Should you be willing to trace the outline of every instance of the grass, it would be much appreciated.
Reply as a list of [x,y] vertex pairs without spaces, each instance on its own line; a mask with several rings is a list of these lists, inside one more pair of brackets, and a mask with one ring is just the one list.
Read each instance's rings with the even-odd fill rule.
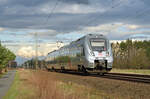
[[10,89],[7,94],[4,98],[5,99],[11,99],[9,98],[13,99],[16,99],[16,97],[18,93],[19,79],[18,71],[15,76],[14,82],[13,83]]
[[145,70],[147,69],[143,70],[145,69],[112,69],[111,73],[112,72],[119,73],[130,73],[141,74],[145,74],[150,75],[150,70]]
[[82,85],[79,85],[75,83],[71,82],[62,82],[61,80],[55,79],[57,78],[53,75],[50,75],[48,72],[28,70],[20,70],[22,71],[17,71],[16,76],[15,74],[15,79],[10,89],[7,94],[4,98],[5,99],[104,99],[99,97],[101,97],[105,94],[98,94],[101,93],[97,90],[93,88]]
[[71,82],[66,83],[62,82],[60,82],[59,85],[60,88],[64,91],[66,95],[70,95],[78,97],[77,99],[103,99],[103,97],[105,97],[109,98],[110,96],[107,95],[91,87],[88,87],[83,85],[79,85],[75,83]]
[[[70,92],[75,90],[73,86],[76,86],[77,84],[77,90],[74,92],[84,94],[84,91],[89,93],[89,97],[90,95],[89,99],[96,99],[96,98],[101,99],[150,99],[150,95],[149,93],[150,89],[150,85],[147,84],[137,83],[130,82],[117,80],[104,78],[88,76],[71,75],[59,73],[49,73],[49,75],[53,75],[54,76],[58,79],[66,83],[72,83],[72,86],[66,87],[64,88],[69,90],[66,92]],[[83,99],[88,99],[88,98],[80,98]],[[92,98],[93,96],[94,98]],[[83,86],[85,87],[82,87]]]
[[5,74],[0,74],[0,79],[3,75]]
[[87,96],[81,96],[82,93],[78,94],[76,94],[76,91],[74,89],[74,85],[73,85],[69,83],[64,83],[56,79],[55,80],[55,76],[48,75],[48,73],[47,72],[39,71],[32,71],[32,75],[30,80],[29,82],[33,84],[31,85],[35,85],[32,87],[35,87],[37,91],[36,99],[88,99]]
[[[18,70],[15,76],[15,79],[12,85],[12,86],[7,94],[4,98],[5,99],[149,99],[150,95],[149,93],[150,89],[150,86],[146,84],[130,83],[132,82],[121,81],[108,79],[96,77],[84,76],[75,75],[71,75],[60,73],[50,72],[30,70]],[[118,71],[120,70],[115,70]]]
[[29,85],[25,86],[23,85],[26,85],[24,81],[23,82],[23,78],[22,80],[20,76],[23,76],[19,74],[21,74],[21,72],[17,71],[15,77],[14,81],[11,87],[8,92],[4,97],[4,99],[32,99],[33,91],[32,93],[32,88],[29,88]]

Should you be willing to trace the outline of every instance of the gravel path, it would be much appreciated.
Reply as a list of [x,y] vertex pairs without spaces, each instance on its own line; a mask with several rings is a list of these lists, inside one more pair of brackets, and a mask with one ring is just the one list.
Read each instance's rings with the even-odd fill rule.
[[5,95],[9,89],[14,79],[16,71],[15,70],[11,70],[13,71],[9,71],[5,76],[4,74],[2,78],[0,78],[0,99],[2,99],[3,95],[4,97]]

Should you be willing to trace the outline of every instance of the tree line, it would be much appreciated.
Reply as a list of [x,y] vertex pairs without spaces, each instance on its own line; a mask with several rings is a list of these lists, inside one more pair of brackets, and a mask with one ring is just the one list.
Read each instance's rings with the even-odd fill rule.
[[116,43],[117,44],[112,43],[113,56],[114,58],[113,68],[128,69],[150,69],[150,41],[135,41],[127,40],[126,42]]
[[15,60],[16,56],[15,54],[8,49],[1,45],[1,42],[0,44],[0,73],[2,73],[2,70],[8,66],[9,61]]

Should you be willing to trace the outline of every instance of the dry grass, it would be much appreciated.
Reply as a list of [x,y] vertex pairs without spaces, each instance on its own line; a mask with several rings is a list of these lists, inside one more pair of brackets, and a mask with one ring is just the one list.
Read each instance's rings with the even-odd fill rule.
[[[21,97],[20,97],[22,94],[21,95],[20,94],[18,99],[105,99],[102,97],[109,97],[107,94],[101,93],[100,95],[100,91],[97,90],[89,86],[77,84],[71,81],[67,82],[62,82],[62,80],[58,79],[57,76],[53,75],[52,76],[49,72],[41,71],[20,70],[20,79],[24,84],[24,85],[19,87],[22,89],[26,89],[24,87],[25,85],[27,91],[28,90],[32,90],[32,92],[30,91],[30,93],[27,93],[25,98]],[[108,99],[110,98],[106,98]]]
[[34,95],[33,90],[33,88],[29,86],[31,85],[26,83],[28,82],[26,82],[28,77],[28,72],[26,71],[17,71],[15,77],[15,78],[11,87],[7,93],[4,97],[4,99],[32,99]]
[[[64,83],[57,79],[53,75],[49,75],[49,73],[48,72],[38,71],[19,69],[16,74],[15,80],[7,95],[4,99],[39,99],[89,99],[89,94],[87,90],[91,91],[90,88],[86,88],[86,87],[71,83],[72,82],[66,83]],[[95,97],[94,99],[96,99]],[[99,99],[98,97],[97,99]]]
[[31,73],[33,74],[29,76],[32,76],[28,78],[30,78],[29,81],[35,88],[37,91],[36,99],[63,99],[64,95],[61,91],[57,89],[57,84],[54,78],[50,77],[44,73],[39,72],[35,71]]
[[[28,77],[27,81],[28,83],[28,84],[32,85],[32,88],[36,89],[36,96],[35,94],[34,99],[90,99],[87,97],[89,97],[87,93],[86,92],[85,95],[83,90],[80,90],[81,88],[86,89],[87,92],[88,92],[87,90],[88,89],[83,86],[82,87],[71,83],[64,83],[60,81],[58,81],[55,77],[55,76],[48,75],[48,73],[47,72],[39,71],[32,71]],[[33,97],[31,98],[33,99]]]
[[[64,81],[65,83],[70,82],[77,83],[75,84],[83,86],[82,85],[93,88],[92,89],[92,92],[91,90],[90,95],[98,95],[100,98],[97,99],[150,99],[150,93],[149,95],[150,89],[150,85],[148,84],[137,83],[129,82],[125,81],[115,80],[104,78],[86,76],[72,75],[65,74],[59,73],[53,73],[49,72],[49,75],[53,75],[54,76],[58,79]],[[82,90],[82,87],[81,89],[78,90]],[[94,97],[93,99],[95,99]]]
[[133,83],[124,81],[121,81],[108,79],[96,77],[84,76],[75,75],[71,75],[60,73],[51,72],[27,70],[19,70],[20,78],[19,78],[22,83],[20,87],[19,88],[21,91],[17,97],[13,99],[149,99],[150,97],[150,93],[149,95],[150,89],[150,85],[144,84]]

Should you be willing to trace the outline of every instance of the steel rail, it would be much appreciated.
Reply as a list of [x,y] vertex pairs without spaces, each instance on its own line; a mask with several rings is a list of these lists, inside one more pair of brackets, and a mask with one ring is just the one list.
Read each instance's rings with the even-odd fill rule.
[[[95,77],[104,78],[116,80],[124,81],[128,81],[136,83],[143,83],[150,84],[150,75],[146,75],[134,74],[118,73],[107,73],[102,76],[101,76],[97,74],[91,73],[85,74],[81,72],[75,71],[66,71],[62,73],[67,74],[68,74],[80,76],[84,76]],[[54,70],[57,72],[62,72],[59,70]]]

